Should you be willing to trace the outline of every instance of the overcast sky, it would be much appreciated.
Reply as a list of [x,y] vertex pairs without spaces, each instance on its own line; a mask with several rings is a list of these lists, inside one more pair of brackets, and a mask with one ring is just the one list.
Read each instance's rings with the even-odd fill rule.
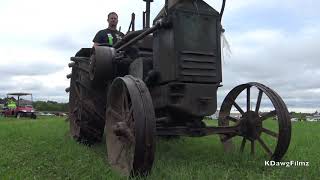
[[[223,19],[223,25],[226,30],[225,34],[230,44],[232,53],[230,57],[226,56],[223,63],[223,87],[218,90],[219,103],[233,87],[239,84],[254,81],[260,82],[269,86],[278,92],[287,104],[290,110],[299,109],[311,111],[320,109],[320,19],[319,9],[320,1],[316,0],[247,0],[243,1],[235,0],[228,0]],[[68,102],[68,94],[63,90],[70,85],[65,75],[71,72],[67,66],[70,58],[82,47],[91,47],[93,38],[97,31],[107,27],[107,15],[111,10],[119,13],[119,24],[122,28],[122,32],[126,32],[130,21],[131,12],[136,12],[136,28],[141,29],[142,10],[146,7],[142,0],[121,0],[116,1],[104,0],[93,0],[89,1],[77,0],[49,0],[0,0],[0,52],[1,56],[0,65],[0,96],[4,97],[7,92],[33,92],[35,100],[53,100],[61,102]],[[152,19],[163,6],[164,0],[157,0],[151,5]],[[220,7],[220,1],[211,0],[206,2],[215,7]]]

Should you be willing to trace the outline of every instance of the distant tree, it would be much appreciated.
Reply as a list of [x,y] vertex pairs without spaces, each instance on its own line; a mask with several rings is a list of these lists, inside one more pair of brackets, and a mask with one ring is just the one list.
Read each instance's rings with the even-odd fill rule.
[[60,103],[53,101],[46,101],[48,102],[42,101],[35,101],[33,104],[34,108],[38,111],[56,111],[67,112],[68,110],[68,103]]
[[294,112],[290,112],[292,118],[297,118],[299,122],[300,121],[306,121],[306,118],[307,114],[299,112],[299,113]]
[[52,101],[48,100],[47,103],[56,104],[58,104],[58,102],[54,101]]

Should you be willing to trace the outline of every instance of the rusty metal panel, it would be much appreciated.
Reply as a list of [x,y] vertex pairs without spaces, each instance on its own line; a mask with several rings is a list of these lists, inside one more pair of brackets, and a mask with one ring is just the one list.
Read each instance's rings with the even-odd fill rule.
[[217,104],[216,100],[218,84],[208,84],[190,83],[172,82],[153,89],[151,89],[151,94],[155,108],[157,109],[164,108],[168,108],[174,111],[180,112],[184,112],[186,114],[194,116],[205,116],[213,114],[217,108]]
[[187,51],[183,51],[181,52],[180,53],[180,59],[179,78],[181,81],[190,82],[220,82],[220,78],[219,74],[218,67],[217,67],[219,63],[216,60],[216,56],[212,53],[206,53]]

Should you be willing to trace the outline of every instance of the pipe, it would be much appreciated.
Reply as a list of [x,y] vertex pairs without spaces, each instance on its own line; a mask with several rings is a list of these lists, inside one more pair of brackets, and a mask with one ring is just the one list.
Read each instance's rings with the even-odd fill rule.
[[150,28],[150,1],[146,1],[146,28]]
[[132,13],[131,16],[131,20],[127,33],[127,35],[130,31],[131,28],[133,32],[134,30],[135,32],[135,13]]
[[136,31],[132,31],[127,34],[119,41],[115,44],[112,46],[116,49],[118,48],[130,40],[144,32],[144,30],[138,30]]
[[146,12],[143,11],[143,29],[145,29],[146,25]]
[[135,13],[132,13],[132,31],[135,31]]
[[226,0],[223,0],[222,5],[220,12],[220,22],[221,22],[224,11],[225,8]]
[[152,27],[147,29],[142,33],[128,42],[123,45],[117,49],[116,48],[116,52],[118,52],[131,45],[135,43],[148,35],[152,33],[163,25],[163,23],[160,19],[155,25],[155,26]]
[[168,0],[165,0],[165,12],[168,13]]

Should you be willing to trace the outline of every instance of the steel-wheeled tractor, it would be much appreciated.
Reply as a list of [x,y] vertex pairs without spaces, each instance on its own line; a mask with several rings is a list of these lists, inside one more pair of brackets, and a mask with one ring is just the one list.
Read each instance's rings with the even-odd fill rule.
[[108,161],[113,168],[125,175],[148,174],[153,166],[156,147],[156,136],[165,137],[174,137],[185,136],[198,137],[218,134],[223,146],[226,151],[234,150],[263,156],[268,160],[272,159],[278,161],[284,156],[290,143],[291,129],[290,117],[286,105],[278,94],[267,86],[256,82],[252,82],[240,85],[231,90],[223,101],[219,111],[216,126],[209,125],[203,118],[214,114],[217,110],[217,89],[222,86],[221,45],[221,35],[224,31],[221,24],[225,4],[224,0],[220,11],[216,10],[202,0],[166,0],[164,6],[154,20],[150,28],[150,4],[153,0],[144,0],[146,4],[146,10],[143,14],[143,30],[135,30],[135,17],[133,13],[128,33],[118,42],[111,47],[102,45],[91,48],[83,48],[78,51],[69,64],[72,69],[72,73],[66,76],[70,79],[70,87],[65,90],[69,93],[70,117],[70,133],[75,140],[90,145],[94,143],[101,142],[105,133]]

